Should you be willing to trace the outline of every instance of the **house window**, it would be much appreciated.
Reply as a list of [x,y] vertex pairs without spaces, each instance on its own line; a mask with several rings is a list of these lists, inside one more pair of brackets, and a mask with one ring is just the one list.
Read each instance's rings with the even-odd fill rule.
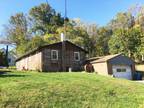
[[124,68],[119,68],[118,67],[117,72],[126,72],[126,69]]
[[74,60],[76,61],[80,61],[80,53],[78,52],[74,52]]
[[52,50],[51,53],[51,59],[54,60],[58,60],[58,50]]
[[9,64],[11,61],[11,59],[9,57],[8,60]]

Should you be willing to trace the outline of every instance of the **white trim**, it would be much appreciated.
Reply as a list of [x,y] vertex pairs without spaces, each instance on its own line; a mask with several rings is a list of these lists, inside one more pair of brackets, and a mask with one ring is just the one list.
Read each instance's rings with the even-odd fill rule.
[[[74,52],[74,60],[76,61],[80,61],[80,52]],[[76,59],[75,54],[78,54],[78,59]]]
[[[51,50],[51,60],[58,60],[58,50]],[[53,57],[53,52],[56,52],[56,59],[54,58]]]

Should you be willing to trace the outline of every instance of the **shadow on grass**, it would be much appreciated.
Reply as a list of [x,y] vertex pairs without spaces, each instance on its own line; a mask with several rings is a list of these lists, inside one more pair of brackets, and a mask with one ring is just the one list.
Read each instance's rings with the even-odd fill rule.
[[0,78],[4,78],[11,77],[26,77],[30,75],[23,75],[11,74],[0,74]]
[[0,70],[0,75],[5,75],[11,72],[12,71],[6,70]]
[[6,70],[0,70],[0,73],[7,73],[12,71]]
[[26,77],[30,75],[22,75],[11,73],[11,71],[4,70],[0,70],[0,78],[13,77]]

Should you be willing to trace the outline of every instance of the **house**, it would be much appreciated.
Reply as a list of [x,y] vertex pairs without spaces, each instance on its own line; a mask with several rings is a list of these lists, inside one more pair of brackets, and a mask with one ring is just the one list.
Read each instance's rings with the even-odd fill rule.
[[98,73],[98,74],[105,75],[112,75],[114,77],[118,78],[133,79],[133,72],[135,72],[135,64],[133,60],[128,57],[121,54],[116,54],[114,55],[110,55],[101,57],[93,58],[89,59],[89,62],[93,65],[94,71]]
[[8,65],[11,66],[15,66],[15,62],[17,58],[17,55],[13,52],[10,51],[8,54]]
[[75,71],[79,71],[83,69],[83,63],[84,63],[86,59],[86,55],[87,51],[86,51],[82,48],[74,44],[69,41],[65,40],[67,41],[64,41],[52,44],[42,46],[32,50],[33,51],[31,51],[20,57],[16,60],[16,66],[17,70],[29,70],[46,71],[51,72],[66,71],[70,70]]
[[[8,54],[7,60],[8,62],[8,66],[15,66],[15,62],[17,57],[15,53],[13,51],[9,51]],[[1,50],[0,48],[1,53],[2,51],[5,56],[6,54],[6,49],[2,48]],[[6,62],[6,59],[3,59],[3,62]],[[1,60],[2,60],[2,59],[1,58]]]

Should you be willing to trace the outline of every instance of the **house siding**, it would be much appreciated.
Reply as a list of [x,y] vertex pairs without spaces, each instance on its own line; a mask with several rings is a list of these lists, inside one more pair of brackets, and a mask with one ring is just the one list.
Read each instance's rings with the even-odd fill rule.
[[[42,51],[43,67],[43,71],[47,71],[51,72],[56,71],[62,71],[62,46],[50,46],[52,47],[44,48]],[[85,52],[82,51],[70,44],[66,44],[65,59],[65,61],[64,59],[66,69],[68,72],[68,68],[71,68],[73,72],[74,71],[79,71],[83,69],[83,64],[86,58],[85,57]],[[53,50],[58,50],[58,60],[52,60],[51,57],[51,51]],[[80,61],[75,61],[74,58],[74,52],[79,52],[80,54]]]
[[42,56],[42,53],[41,52],[37,52],[34,54],[24,58],[21,60],[16,62],[17,71],[18,70],[24,70],[22,69],[29,70],[35,70],[42,71],[42,64],[41,66],[42,62],[42,58],[41,60]]
[[[46,48],[44,49],[43,49],[42,53],[42,57],[43,65],[42,63],[43,67],[43,71],[56,72],[63,70],[61,68],[61,51],[56,48]],[[53,50],[58,50],[58,60],[52,60],[51,57],[51,51]]]

